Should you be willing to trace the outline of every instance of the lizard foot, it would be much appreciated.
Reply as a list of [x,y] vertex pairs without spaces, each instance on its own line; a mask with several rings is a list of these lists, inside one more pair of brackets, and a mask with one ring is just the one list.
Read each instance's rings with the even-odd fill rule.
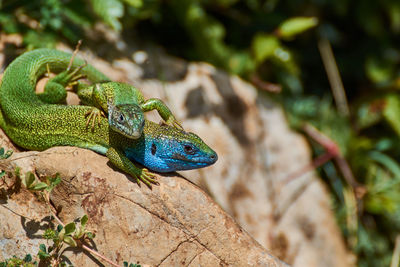
[[147,185],[150,189],[152,188],[152,184],[159,185],[158,181],[156,180],[156,176],[152,174],[145,168],[143,168],[142,170],[141,168],[141,172],[139,175],[135,175],[136,180],[139,185],[140,185],[140,180]]
[[172,116],[164,123],[166,124],[173,127],[183,130],[184,130],[182,126],[178,120],[173,116]]
[[87,117],[86,126],[86,127],[92,122],[91,128],[93,132],[95,125],[97,119],[99,125],[100,125],[102,116],[105,117],[105,116],[104,112],[95,107],[92,107],[91,109],[86,112],[85,117]]
[[79,80],[86,78],[86,75],[78,73],[86,66],[87,66],[87,62],[85,60],[85,63],[77,67],[71,71],[72,70],[67,69],[65,72],[65,76],[64,80],[66,81],[65,87],[71,87],[71,88],[76,85],[77,85]]

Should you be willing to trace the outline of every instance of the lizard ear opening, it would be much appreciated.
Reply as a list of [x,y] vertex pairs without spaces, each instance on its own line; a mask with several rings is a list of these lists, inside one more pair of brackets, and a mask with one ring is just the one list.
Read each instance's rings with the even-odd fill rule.
[[153,143],[151,147],[151,151],[152,155],[155,155],[157,150],[157,146]]

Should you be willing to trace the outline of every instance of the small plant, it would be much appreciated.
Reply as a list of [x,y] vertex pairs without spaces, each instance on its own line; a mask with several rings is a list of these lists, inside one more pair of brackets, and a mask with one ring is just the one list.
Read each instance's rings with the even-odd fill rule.
[[13,151],[11,150],[7,150],[5,153],[5,149],[2,147],[0,149],[0,159],[8,159],[13,153]]
[[[40,181],[31,171],[21,175],[21,169],[17,166],[11,174],[24,185],[29,191],[36,192],[40,195],[41,199],[45,201],[50,213],[59,224],[56,229],[48,228],[42,235],[44,239],[53,241],[51,245],[47,246],[44,244],[39,244],[39,250],[36,256],[36,260],[33,262],[31,254],[27,254],[23,259],[15,256],[0,263],[0,267],[15,267],[19,266],[28,267],[34,267],[38,266],[38,262],[42,263],[46,266],[72,266],[69,259],[63,253],[67,247],[78,247],[104,260],[112,266],[119,267],[119,265],[84,244],[95,237],[95,234],[85,229],[88,221],[88,216],[85,215],[71,223],[64,225],[53,211],[50,202],[50,195],[52,191],[62,180],[58,173],[53,177],[45,177],[44,181]],[[13,151],[9,149],[6,153],[4,148],[0,148],[0,159],[7,159],[12,155]],[[124,262],[124,267],[140,267],[141,265],[132,263]],[[0,171],[0,179],[6,174],[5,170]],[[8,163],[1,167],[5,169],[9,169]]]
[[[0,149],[0,160],[3,159],[8,159],[13,153],[13,151],[8,149],[6,153],[5,150],[2,146]],[[4,176],[6,173],[5,169],[4,171],[3,169],[0,173],[0,178]]]
[[130,265],[128,262],[124,261],[123,265],[124,263],[124,267],[141,267],[141,265],[137,264],[130,263]]
[[54,241],[52,245],[47,247],[45,244],[40,244],[39,249],[38,256],[40,260],[46,261],[50,261],[52,265],[59,266],[67,266],[66,261],[70,261],[63,254],[64,245],[67,245],[69,247],[75,247],[80,246],[85,241],[89,239],[93,239],[95,235],[85,229],[88,219],[87,215],[83,215],[79,220],[80,224],[78,225],[74,222],[68,223],[66,226],[58,225],[56,229],[52,229],[50,228],[45,231],[43,235],[43,238]]
[[19,266],[28,267],[34,267],[38,265],[36,261],[32,262],[32,258],[31,254],[26,254],[26,256],[22,259],[19,258],[15,256],[2,262],[0,262],[0,267],[15,267]]
[[61,181],[61,179],[57,173],[54,178],[50,177],[46,177],[46,182],[41,182],[37,181],[33,173],[28,171],[25,175],[24,179],[22,179],[22,183],[25,185],[28,190],[39,191],[41,191],[46,190],[49,195],[54,188],[54,187],[58,185]]
[[139,264],[133,263],[129,263],[126,261],[124,261],[124,267],[141,267],[141,265]]

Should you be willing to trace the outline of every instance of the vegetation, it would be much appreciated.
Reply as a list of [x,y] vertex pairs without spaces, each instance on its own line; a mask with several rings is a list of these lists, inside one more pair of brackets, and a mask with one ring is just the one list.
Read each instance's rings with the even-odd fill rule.
[[[293,127],[304,131],[304,125],[311,125],[330,138],[339,150],[329,151],[329,147],[312,142],[316,156],[327,153],[338,159],[335,164],[329,162],[321,167],[321,172],[331,190],[336,209],[337,217],[348,245],[358,257],[358,266],[389,266],[396,238],[400,230],[400,97],[398,91],[400,87],[399,71],[400,51],[398,47],[400,27],[400,2],[393,0],[376,1],[372,0],[356,1],[347,0],[333,1],[323,0],[319,1],[235,0],[84,0],[42,0],[38,1],[18,0],[0,0],[0,24],[5,32],[22,34],[26,48],[54,46],[57,41],[65,41],[73,45],[100,22],[106,24],[123,38],[128,38],[133,33],[146,40],[162,45],[169,53],[192,60],[203,60],[247,79],[283,104]],[[352,175],[343,175],[343,163],[342,159],[347,159]],[[337,69],[341,76],[334,74]]]

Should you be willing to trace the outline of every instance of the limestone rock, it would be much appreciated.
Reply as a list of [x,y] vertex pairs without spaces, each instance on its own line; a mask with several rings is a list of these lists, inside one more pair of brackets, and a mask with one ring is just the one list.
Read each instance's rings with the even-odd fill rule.
[[[129,176],[109,167],[106,158],[91,151],[70,147],[56,147],[40,153],[17,153],[13,162],[24,170],[33,169],[39,177],[53,175],[58,172],[64,181],[55,188],[51,196],[51,203],[59,212],[59,216],[63,222],[70,222],[86,213],[89,217],[88,228],[97,234],[94,240],[95,248],[104,255],[120,264],[124,261],[134,262],[152,266],[272,266],[286,266],[260,245],[251,237],[205,193],[195,185],[178,175],[159,176],[160,185],[151,190],[144,186],[140,187]],[[3,199],[0,214],[1,223],[0,228],[0,260],[16,255],[23,257],[24,253],[37,253],[39,243],[44,243],[40,235],[48,224],[48,209],[31,192],[21,189]],[[69,250],[64,253],[76,266],[93,266],[95,260],[84,253],[79,253],[75,250]]]

